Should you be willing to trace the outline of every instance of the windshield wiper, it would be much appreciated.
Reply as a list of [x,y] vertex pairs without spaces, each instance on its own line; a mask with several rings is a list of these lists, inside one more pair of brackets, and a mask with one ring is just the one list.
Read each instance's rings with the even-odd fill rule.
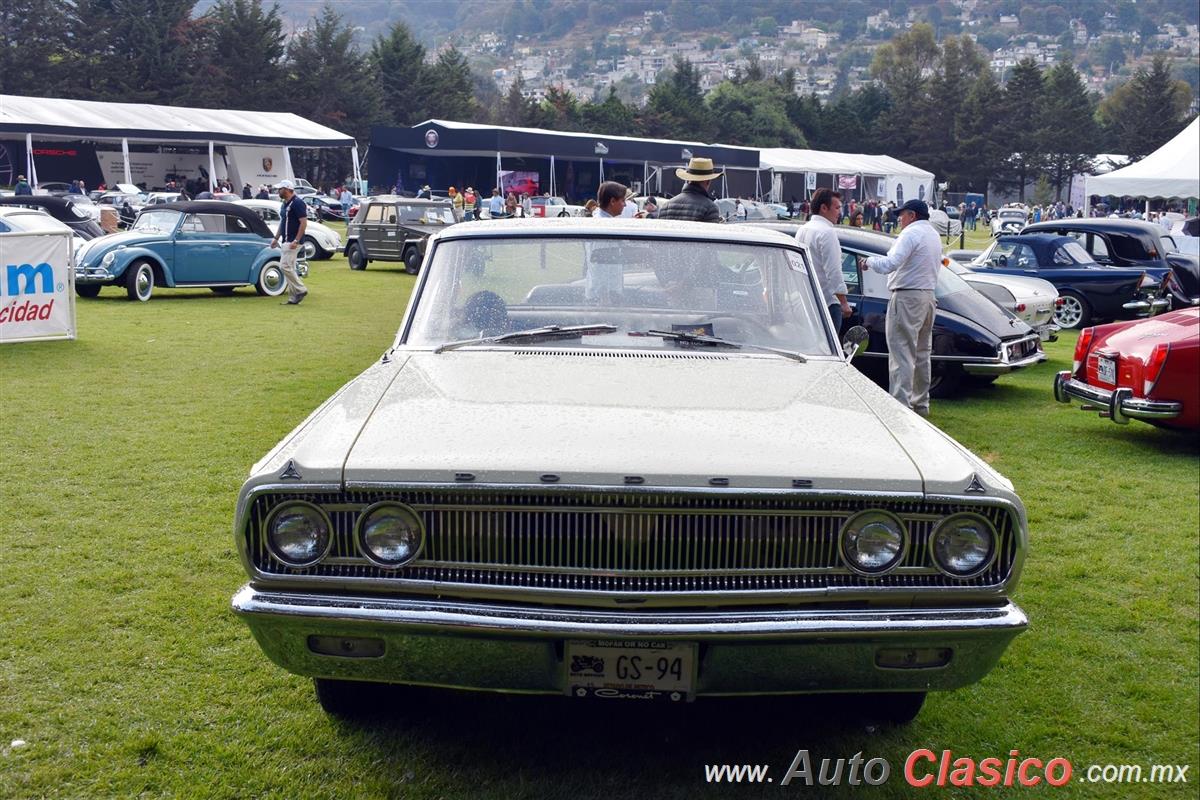
[[562,326],[552,325],[488,337],[482,337],[445,343],[435,348],[434,353],[439,353],[475,344],[490,344],[516,342],[533,342],[577,338],[587,335],[593,335],[617,332],[617,326],[609,324],[590,324],[588,325]]
[[678,331],[664,331],[652,329],[645,331],[632,331],[627,335],[634,336],[655,336],[663,339],[691,344],[738,349],[744,348],[767,352],[783,356],[805,364],[807,361],[806,357],[796,352],[749,343],[740,343],[718,337]]

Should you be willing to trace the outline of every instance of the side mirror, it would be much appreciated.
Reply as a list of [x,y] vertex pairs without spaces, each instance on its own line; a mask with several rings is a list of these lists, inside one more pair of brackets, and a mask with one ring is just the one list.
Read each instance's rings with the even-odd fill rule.
[[866,328],[860,325],[855,325],[847,331],[842,342],[842,346],[844,354],[848,362],[865,350],[868,344],[869,338],[869,334]]

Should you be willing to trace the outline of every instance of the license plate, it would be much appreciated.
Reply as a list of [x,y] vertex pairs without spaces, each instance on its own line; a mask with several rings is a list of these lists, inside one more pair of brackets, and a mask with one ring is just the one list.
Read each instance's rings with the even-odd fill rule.
[[662,700],[674,702],[693,699],[698,646],[694,643],[630,642],[622,641],[592,640],[588,641],[567,641],[565,647],[565,665],[567,672],[567,692],[574,696],[613,699]]
[[1117,373],[1115,360],[1100,356],[1097,360],[1098,379],[1102,382],[1112,385],[1116,385],[1117,379]]

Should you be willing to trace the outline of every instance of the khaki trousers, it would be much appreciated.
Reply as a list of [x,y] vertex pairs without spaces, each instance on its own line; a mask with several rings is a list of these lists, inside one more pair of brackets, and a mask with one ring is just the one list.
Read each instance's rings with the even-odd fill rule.
[[932,342],[932,333],[936,307],[935,293],[931,290],[900,290],[892,292],[887,311],[886,332],[889,355],[889,392],[897,401],[921,414],[928,414]]
[[300,246],[287,242],[282,245],[281,250],[280,265],[283,272],[289,297],[293,299],[307,293],[306,288],[299,276],[296,269]]

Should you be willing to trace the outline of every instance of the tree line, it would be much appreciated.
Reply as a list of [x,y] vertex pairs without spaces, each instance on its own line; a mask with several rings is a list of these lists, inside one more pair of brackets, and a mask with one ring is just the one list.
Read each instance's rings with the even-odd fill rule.
[[[588,99],[551,87],[540,100],[529,99],[520,78],[501,96],[490,77],[473,72],[464,54],[451,45],[433,56],[404,23],[395,23],[363,49],[356,45],[352,24],[328,4],[304,29],[288,37],[277,5],[254,0],[219,0],[197,17],[193,0],[0,0],[0,25],[9,39],[0,49],[0,93],[219,108],[293,112],[366,141],[372,125],[410,126],[429,118],[741,145],[888,154],[932,171],[954,191],[985,191],[989,181],[1007,183],[1020,190],[1042,177],[1061,198],[1072,174],[1084,171],[1097,152],[1121,153],[1137,159],[1151,152],[1184,127],[1191,102],[1189,85],[1171,78],[1171,64],[1161,55],[1103,100],[1089,91],[1073,65],[1065,62],[1044,70],[1030,59],[1018,63],[1003,86],[996,81],[985,52],[966,36],[936,39],[932,26],[919,24],[877,48],[870,68],[876,82],[852,91],[843,86],[831,99],[796,95],[794,72],[769,74],[754,60],[705,95],[698,68],[680,58],[657,80],[643,106],[622,101],[614,86]],[[346,151],[302,151],[294,155],[296,171],[322,183],[339,180],[351,172]]]

